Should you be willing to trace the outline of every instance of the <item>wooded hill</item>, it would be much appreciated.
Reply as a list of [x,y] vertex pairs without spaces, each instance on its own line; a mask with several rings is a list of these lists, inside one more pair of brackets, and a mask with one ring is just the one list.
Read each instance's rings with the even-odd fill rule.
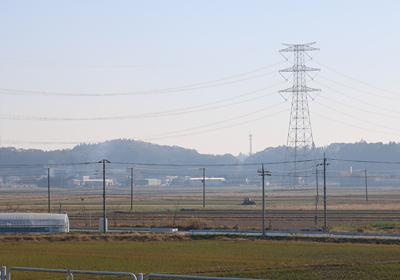
[[[5,147],[1,148],[0,160],[0,166],[21,165],[72,163],[98,162],[105,158],[111,162],[128,163],[186,165],[224,165],[241,164],[281,162],[285,162],[286,146],[270,147],[245,158],[243,162],[231,154],[219,155],[200,154],[196,150],[183,148],[175,146],[163,146],[140,141],[120,139],[96,144],[80,144],[71,149],[67,149],[50,151],[45,151],[38,149],[18,149],[11,147]],[[329,162],[337,168],[348,170],[349,166],[361,169],[368,165],[370,168],[382,170],[388,168],[388,164],[370,162],[400,162],[400,144],[393,142],[387,144],[379,143],[368,143],[364,141],[354,143],[334,143],[324,147],[319,147],[315,149],[317,163],[321,163],[324,155],[331,160]],[[390,169],[397,169],[397,165],[390,165]],[[349,161],[339,161],[335,159],[344,160],[351,160]]]

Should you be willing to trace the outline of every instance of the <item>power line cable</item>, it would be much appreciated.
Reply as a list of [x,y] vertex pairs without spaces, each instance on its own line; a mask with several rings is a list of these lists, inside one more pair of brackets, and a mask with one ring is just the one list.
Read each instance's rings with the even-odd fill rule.
[[322,98],[328,100],[337,104],[351,108],[357,110],[368,113],[382,116],[386,117],[395,118],[400,118],[400,116],[394,116],[377,112],[375,112],[359,108],[340,102],[334,100],[324,96],[319,96]]
[[355,119],[362,122],[368,123],[368,124],[382,128],[383,128],[396,131],[400,131],[400,129],[391,128],[389,127],[377,124],[370,121],[365,120],[351,115],[340,111],[329,106],[323,104],[317,101],[313,101],[320,105],[324,107],[328,108],[334,111],[347,116],[351,118]]
[[254,98],[243,100],[228,104],[216,106],[208,108],[199,109],[199,108],[215,104],[217,104],[234,99],[236,99],[248,95],[253,94],[278,85],[278,84],[267,87],[234,97],[218,101],[195,106],[178,109],[146,114],[129,115],[112,117],[95,117],[91,118],[87,117],[83,118],[80,117],[76,118],[54,117],[23,116],[19,115],[13,115],[1,114],[0,117],[5,120],[24,121],[93,121],[116,120],[132,119],[145,118],[150,118],[170,116],[193,113],[198,112],[211,110],[245,103],[270,96],[276,93],[272,93],[265,95],[259,96]]
[[[362,63],[369,66],[369,67],[373,67],[375,69],[379,68],[379,69],[384,71],[394,73],[392,72],[394,71],[383,68],[379,65],[375,65],[368,63],[368,60],[363,59],[361,60],[347,54],[333,49],[328,46],[323,46],[323,49],[328,49],[339,54],[340,54],[340,56],[346,57],[355,61],[359,64],[360,63]],[[379,77],[380,79],[394,82],[398,82],[398,80],[396,81],[389,79],[384,79],[386,78]],[[345,61],[348,62],[348,60]]]
[[345,159],[340,159],[336,158],[334,159],[328,159],[330,160],[341,161],[350,162],[367,163],[385,164],[400,164],[400,162],[396,162],[382,161],[375,161],[361,160]]
[[82,93],[78,94],[74,93],[47,92],[43,91],[35,91],[12,89],[4,88],[0,88],[0,94],[17,95],[45,96],[72,97],[95,97],[118,96],[136,95],[155,94],[177,92],[187,91],[207,88],[221,86],[229,84],[236,83],[269,75],[277,72],[276,70],[271,72],[265,73],[258,75],[236,80],[225,82],[224,81],[254,73],[274,66],[283,63],[281,62],[276,64],[268,66],[248,72],[228,77],[210,81],[194,84],[176,87],[150,90],[131,92],[98,93],[94,93],[88,94]]
[[325,65],[321,63],[316,60],[314,60],[315,62],[324,67],[334,72],[347,78],[362,84],[385,92],[397,95],[400,95],[400,93],[396,92],[395,92],[378,87],[365,82],[359,80],[351,77],[336,70],[332,69],[332,68]]
[[152,135],[148,136],[138,137],[138,139],[141,139],[149,137],[155,137],[172,134],[190,131],[208,127],[224,123],[231,121],[249,116],[278,106],[283,104],[286,102],[282,102],[275,104],[265,108],[263,108],[259,110],[253,111],[253,112],[242,115],[232,118],[216,122],[209,124],[204,125],[196,127],[192,127],[192,128],[175,131]]
[[[395,113],[399,113],[399,111],[393,110],[386,108],[380,106],[376,104],[372,104],[367,102],[363,100],[360,100],[352,96],[346,94],[340,91],[334,89],[319,82],[315,81],[318,84],[333,91],[342,95],[348,98],[364,104],[387,111],[393,112]],[[324,97],[324,98],[328,99],[325,97]]]
[[[212,131],[220,130],[237,126],[257,121],[277,115],[288,111],[288,109],[286,109],[279,112],[258,118],[243,122],[222,127],[191,133],[185,133],[176,135],[168,136],[154,136],[143,138],[137,138],[143,141],[144,140],[151,140],[171,138],[200,134]],[[52,142],[48,141],[42,142],[44,141],[25,141],[19,140],[3,139],[3,143],[7,143],[18,144],[22,143],[39,144],[82,144],[82,142]],[[284,103],[285,102],[281,102],[273,106],[279,105]],[[189,129],[187,130],[180,131],[182,132],[191,130],[193,129]],[[98,143],[102,141],[94,142],[88,142],[91,143]],[[259,111],[265,110],[267,109],[265,108]],[[222,121],[225,122],[230,120],[225,120],[227,121]],[[210,126],[215,125],[214,123]],[[249,113],[249,115],[251,114],[253,113]],[[209,126],[211,125],[206,125]]]
[[369,131],[382,134],[391,135],[400,135],[400,134],[392,133],[383,132],[375,130],[365,128],[358,126],[353,125],[343,122],[333,119],[317,113],[315,112],[311,112],[315,115],[319,115],[318,116],[329,120],[335,122],[348,126],[356,128],[363,130]]
[[373,96],[385,99],[387,99],[399,101],[400,99],[398,98],[389,97],[376,94],[359,89],[354,87],[348,86],[344,84],[337,82],[325,77],[322,75],[320,75],[320,77],[326,80],[344,87],[360,92]]
[[202,131],[191,133],[186,133],[170,136],[152,137],[146,138],[141,139],[143,140],[153,140],[171,138],[180,137],[206,133],[211,131],[215,131],[224,129],[234,127],[253,122],[257,121],[274,116],[288,111],[288,109],[285,109],[285,110],[272,114],[258,118],[243,122],[225,126],[213,129],[210,129]]
[[30,167],[30,166],[34,167],[38,167],[49,166],[47,167],[56,166],[64,166],[85,165],[94,164],[98,164],[98,162],[85,162],[81,163],[59,163],[41,164],[16,164],[4,165],[0,165],[0,168],[19,168]]
[[[225,61],[241,59],[245,58],[263,56],[264,53],[248,56],[234,57],[234,56],[245,54],[258,52],[265,51],[265,48],[260,48],[260,49],[238,53],[212,57],[191,60],[170,62],[162,63],[144,64],[124,65],[112,65],[90,64],[68,63],[57,62],[41,61],[13,58],[0,57],[0,59],[12,61],[16,61],[25,62],[31,64],[26,64],[8,63],[0,62],[0,64],[26,65],[32,65],[32,63],[45,64],[40,66],[44,66],[72,67],[100,68],[128,68],[147,67],[179,65],[187,65],[203,63],[207,63],[214,62],[209,60],[221,61]],[[233,57],[229,59],[220,59],[222,57]],[[214,60],[218,59],[220,60]]]

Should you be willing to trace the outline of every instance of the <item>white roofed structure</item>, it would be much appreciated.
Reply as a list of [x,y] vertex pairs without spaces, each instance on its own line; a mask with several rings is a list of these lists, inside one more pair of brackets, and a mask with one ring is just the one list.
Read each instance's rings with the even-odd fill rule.
[[22,233],[54,233],[69,232],[69,219],[67,214],[36,213],[0,213],[0,233],[11,233],[15,232]]

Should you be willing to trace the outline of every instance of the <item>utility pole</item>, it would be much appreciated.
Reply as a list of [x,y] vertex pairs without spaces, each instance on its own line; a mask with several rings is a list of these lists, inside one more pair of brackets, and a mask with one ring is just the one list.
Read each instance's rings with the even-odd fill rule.
[[48,177],[48,213],[51,213],[50,204],[51,201],[50,196],[50,168],[48,167],[43,169],[47,169]]
[[366,200],[368,203],[368,196],[367,181],[367,170],[365,167],[365,181],[366,195]]
[[325,152],[324,155],[323,163],[324,167],[324,229],[326,232],[327,228],[327,213],[326,196],[326,164],[327,166],[326,161]]
[[319,202],[319,193],[318,178],[318,167],[316,167],[316,189],[317,203]]
[[318,222],[317,207],[318,203],[318,198],[316,195],[315,202],[315,225],[317,228]]
[[130,168],[126,168],[131,170],[131,207],[130,209],[132,212],[133,208],[133,176],[134,172],[133,174],[134,169],[133,167],[128,167]]
[[200,168],[198,169],[203,170],[203,180],[202,178],[203,186],[203,208],[205,208],[205,168]]
[[317,210],[317,206],[319,201],[319,197],[318,180],[318,164],[316,167],[316,191],[315,208],[315,223],[316,227],[318,223]]
[[[320,69],[307,67],[305,64],[305,55],[310,56],[307,52],[320,50],[311,46],[316,42],[304,44],[282,44],[288,47],[279,51],[287,61],[291,56],[285,56],[284,53],[293,53],[294,61],[294,65],[289,68],[278,71],[287,80],[293,75],[293,84],[290,88],[278,91],[287,102],[290,96],[292,97],[291,108],[287,141],[283,181],[283,186],[292,186],[295,190],[297,185],[308,185],[310,180],[309,171],[315,164],[315,153],[307,96],[311,97],[309,93],[313,91],[321,91],[318,89],[311,88],[306,86],[307,74],[311,79],[312,77],[307,73],[311,71],[320,71]],[[281,73],[290,74],[287,78]],[[283,96],[286,93],[291,93],[288,97]]]
[[263,207],[262,209],[263,215],[263,238],[265,238],[265,176],[271,176],[271,173],[268,171],[264,169],[264,165],[262,162],[262,167],[261,171],[260,169],[258,170],[259,176],[262,176],[262,203]]
[[104,159],[99,162],[103,164],[103,232],[105,233],[107,232],[106,213],[106,193],[105,188],[106,184],[105,177],[106,177],[105,166],[106,163],[110,163],[110,161]]

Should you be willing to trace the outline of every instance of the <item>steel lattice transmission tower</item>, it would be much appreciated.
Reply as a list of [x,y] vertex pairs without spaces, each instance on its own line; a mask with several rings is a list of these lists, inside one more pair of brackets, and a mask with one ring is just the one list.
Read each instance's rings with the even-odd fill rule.
[[253,155],[252,154],[252,139],[253,135],[251,134],[249,134],[250,146],[249,156]]
[[[307,52],[310,51],[318,51],[319,49],[310,46],[316,42],[304,44],[283,44],[288,47],[279,51],[288,61],[291,55],[285,57],[285,53],[292,53],[294,58],[294,66],[279,71],[286,80],[293,75],[293,86],[287,89],[279,91],[282,97],[287,100],[292,96],[291,110],[287,140],[285,167],[283,179],[283,186],[296,188],[298,186],[305,186],[310,185],[314,177],[310,175],[315,169],[315,154],[308,103],[309,92],[321,91],[318,89],[311,88],[306,86],[307,77],[313,79],[308,72],[311,71],[320,71],[320,69],[312,68],[305,66],[305,55],[312,59]],[[292,73],[287,79],[283,73]],[[284,96],[285,92],[291,94],[286,98]]]

